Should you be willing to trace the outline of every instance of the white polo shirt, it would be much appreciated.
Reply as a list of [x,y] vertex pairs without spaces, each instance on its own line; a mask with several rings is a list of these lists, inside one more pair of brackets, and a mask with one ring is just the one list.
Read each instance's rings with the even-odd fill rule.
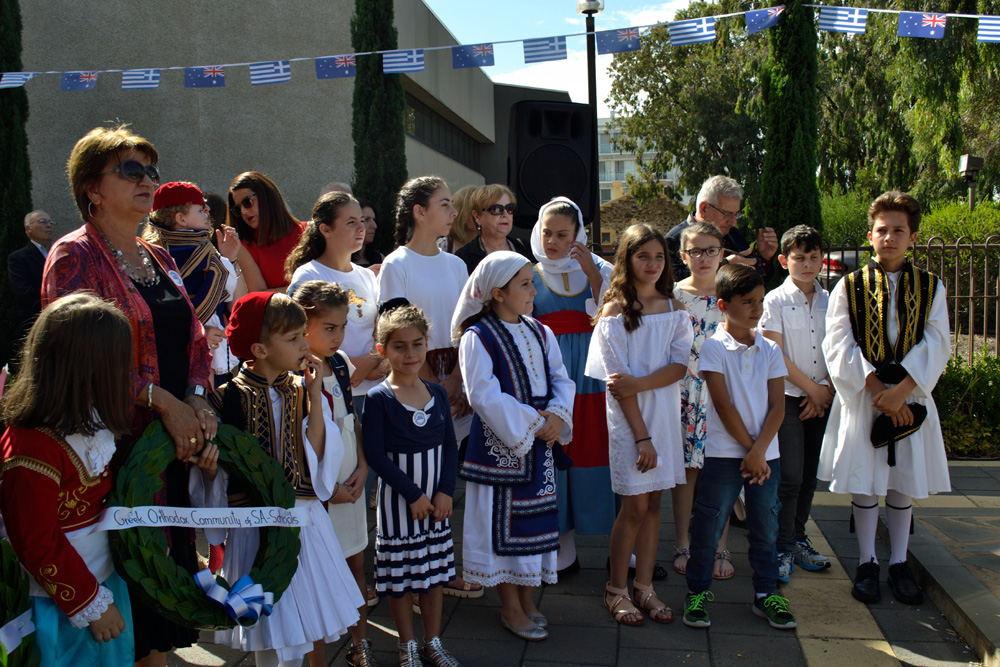
[[[827,368],[822,349],[822,342],[825,335],[825,321],[830,294],[816,281],[811,307],[805,295],[788,276],[783,283],[765,296],[763,314],[759,322],[759,329],[782,334],[784,353],[801,372],[818,384],[827,385]],[[785,379],[785,394],[794,397],[804,397],[806,392]]]
[[[720,325],[713,336],[704,342],[701,351],[699,373],[704,379],[704,371],[721,372],[725,380],[730,400],[742,418],[751,437],[755,439],[760,432],[768,410],[767,382],[771,379],[785,377],[787,373],[781,350],[774,342],[763,337],[759,329],[755,331],[754,345],[749,347],[738,342]],[[748,451],[734,438],[730,435],[710,399],[707,420],[707,434],[705,452],[706,457],[735,458],[744,458]],[[768,445],[765,456],[768,461],[779,457],[778,442],[775,436]]]

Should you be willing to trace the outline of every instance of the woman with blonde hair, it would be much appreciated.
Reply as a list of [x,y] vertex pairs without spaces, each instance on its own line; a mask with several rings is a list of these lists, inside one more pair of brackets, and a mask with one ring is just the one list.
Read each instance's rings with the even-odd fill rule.
[[490,253],[501,250],[517,252],[534,264],[534,257],[523,242],[516,238],[507,238],[513,228],[513,216],[516,209],[516,200],[514,194],[507,186],[500,184],[489,184],[477,189],[470,199],[472,215],[479,234],[454,254],[465,261],[469,274]]
[[471,199],[477,190],[478,186],[466,186],[455,192],[452,197],[452,203],[458,213],[448,235],[438,239],[438,246],[441,250],[453,254],[459,249],[469,243],[477,234],[475,223],[472,216]]

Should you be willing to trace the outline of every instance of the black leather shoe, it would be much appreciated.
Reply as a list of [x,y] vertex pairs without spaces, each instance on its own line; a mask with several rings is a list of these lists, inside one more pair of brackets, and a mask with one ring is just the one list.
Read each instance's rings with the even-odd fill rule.
[[854,598],[865,603],[878,603],[881,599],[880,586],[879,582],[880,568],[878,564],[873,560],[868,563],[861,564],[857,568],[851,592]]
[[903,604],[912,605],[920,604],[923,600],[923,592],[915,580],[909,567],[908,562],[904,562],[890,565],[887,582],[890,589],[896,599]]

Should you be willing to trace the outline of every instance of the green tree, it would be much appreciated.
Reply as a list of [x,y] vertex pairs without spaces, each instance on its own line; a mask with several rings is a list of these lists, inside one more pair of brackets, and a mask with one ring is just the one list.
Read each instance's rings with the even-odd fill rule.
[[[382,56],[359,56],[353,96],[352,136],[354,143],[354,180],[352,186],[357,194],[371,200],[376,205],[381,219],[374,243],[384,252],[391,249],[394,225],[394,210],[396,194],[407,178],[404,125],[405,95],[398,74],[382,74]],[[397,31],[394,26],[393,0],[355,0],[355,12],[351,20],[351,38],[355,53],[397,49]]]
[[[612,84],[608,101],[616,116],[611,125],[621,130],[614,143],[619,150],[638,153],[638,179],[629,178],[630,192],[642,203],[664,192],[677,199],[686,191],[696,193],[703,181],[715,174],[727,174],[745,185],[747,214],[752,222],[758,209],[764,145],[760,103],[760,71],[766,55],[766,40],[756,36],[748,38],[744,25],[731,20],[716,23],[717,40],[713,43],[671,48],[666,28],[655,28],[643,39],[640,51],[616,55],[611,66]],[[720,3],[695,2],[677,13],[676,20],[709,16],[739,10],[739,4],[725,0]],[[664,173],[676,168],[679,172],[676,188],[665,188],[658,183]]]
[[781,24],[767,31],[771,49],[769,58],[761,77],[765,122],[765,153],[761,183],[762,224],[775,229],[778,235],[797,224],[806,224],[818,229],[822,228],[819,194],[816,184],[816,82],[817,74],[815,10],[804,5],[802,0],[791,0],[787,5]]
[[[31,175],[27,149],[28,142],[25,127],[28,115],[28,104],[26,90],[22,87],[0,90],[0,118],[4,119],[0,127],[0,256],[7,257],[9,253],[25,243],[23,220],[25,215],[32,210],[31,193]],[[21,16],[18,0],[0,0],[0,72],[18,72],[22,70],[21,51]],[[0,290],[8,307],[0,309],[0,350],[6,360],[10,356],[13,321],[13,297],[8,286],[6,265],[0,267]]]

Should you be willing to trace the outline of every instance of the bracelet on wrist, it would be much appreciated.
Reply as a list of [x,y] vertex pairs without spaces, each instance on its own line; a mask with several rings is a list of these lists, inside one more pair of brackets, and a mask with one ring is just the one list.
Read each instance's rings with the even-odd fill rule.
[[641,439],[635,440],[635,444],[638,444],[645,441],[651,441],[651,437],[646,437]]
[[152,410],[153,406],[153,382],[149,382],[147,390],[147,400],[148,406],[147,404],[148,409]]

